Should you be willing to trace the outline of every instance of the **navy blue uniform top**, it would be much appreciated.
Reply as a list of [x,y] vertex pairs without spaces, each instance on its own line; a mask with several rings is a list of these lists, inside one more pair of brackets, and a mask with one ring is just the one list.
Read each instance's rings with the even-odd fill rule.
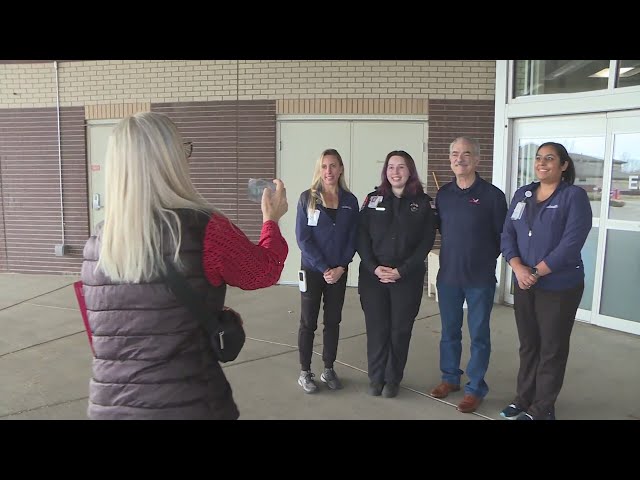
[[367,195],[360,212],[360,222],[358,231],[357,250],[361,258],[360,271],[365,271],[372,275],[379,265],[396,268],[402,278],[416,274],[424,274],[426,269],[424,261],[435,240],[435,220],[430,197],[420,190],[416,196],[404,196],[399,198],[392,194],[383,197],[376,191]]
[[[544,260],[552,273],[540,277],[533,287],[549,290],[560,290],[573,288],[584,281],[584,268],[581,252],[592,226],[592,211],[589,199],[585,190],[562,181],[549,199],[536,205],[536,190],[539,186],[539,182],[533,182],[518,189],[514,195],[504,225],[501,243],[502,254],[507,262],[516,257],[520,257],[522,264],[533,267]],[[526,203],[520,219],[512,219],[513,211],[521,200]],[[531,192],[531,196],[526,196],[527,191]]]
[[315,208],[320,211],[316,227],[309,225],[309,217],[308,206],[310,194],[310,190],[306,190],[301,194],[297,205],[296,228],[296,239],[301,252],[301,265],[303,269],[313,269],[323,274],[327,269],[342,266],[347,268],[355,253],[358,216],[358,201],[354,195],[339,188],[338,196],[339,200],[338,207],[335,213],[335,221],[325,207],[318,201]]
[[441,237],[441,246],[439,258],[440,265],[437,281],[449,286],[472,287],[483,287],[496,283],[496,260],[500,253],[500,239],[507,210],[507,203],[505,195],[500,189],[483,179],[476,172],[476,178],[469,188],[461,189],[454,180],[442,186],[437,193],[436,201]]

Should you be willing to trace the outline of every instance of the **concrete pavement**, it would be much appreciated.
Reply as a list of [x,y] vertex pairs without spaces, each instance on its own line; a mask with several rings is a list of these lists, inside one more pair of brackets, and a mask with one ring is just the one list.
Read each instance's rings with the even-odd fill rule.
[[[518,341],[511,306],[495,305],[492,317],[492,356],[486,380],[491,390],[475,414],[462,414],[454,408],[464,394],[456,392],[443,401],[428,396],[428,392],[441,379],[438,367],[440,324],[437,302],[425,295],[414,329],[405,375],[398,398],[368,397],[365,324],[356,288],[349,288],[346,296],[336,370],[346,387],[341,391],[329,391],[322,383],[317,394],[305,395],[297,383],[299,371],[297,344],[300,297],[296,286],[275,286],[268,289],[250,292],[229,287],[227,304],[243,314],[248,339],[238,359],[224,366],[243,420],[294,419],[478,420],[499,418],[498,412],[513,399],[518,362]],[[0,274],[0,410],[0,419],[85,419],[91,355],[72,287],[74,276]],[[573,334],[565,384],[556,405],[558,419],[600,419],[623,420],[640,419],[640,337],[576,322]],[[312,369],[319,380],[321,369],[321,324],[317,330]],[[465,330],[463,337],[463,371],[468,357],[468,334]]]

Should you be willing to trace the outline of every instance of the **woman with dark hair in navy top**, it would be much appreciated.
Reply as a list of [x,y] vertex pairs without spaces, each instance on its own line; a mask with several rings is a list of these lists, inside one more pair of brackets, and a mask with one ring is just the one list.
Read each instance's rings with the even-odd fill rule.
[[538,148],[535,159],[535,172],[539,181],[521,187],[515,193],[506,217],[501,240],[502,254],[513,270],[514,288],[514,310],[520,345],[519,351],[520,365],[517,380],[517,392],[514,401],[499,413],[505,418],[522,420],[555,419],[555,403],[562,386],[569,352],[570,336],[584,288],[584,269],[581,252],[592,225],[592,211],[586,191],[574,185],[575,175],[574,163],[563,145],[548,141]]

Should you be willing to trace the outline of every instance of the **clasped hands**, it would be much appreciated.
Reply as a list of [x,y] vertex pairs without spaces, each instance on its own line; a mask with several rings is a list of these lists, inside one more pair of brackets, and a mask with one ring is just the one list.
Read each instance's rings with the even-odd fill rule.
[[375,269],[374,273],[379,279],[380,283],[394,283],[401,278],[397,268],[388,267],[380,265]]
[[344,267],[338,266],[339,267],[330,268],[326,270],[323,274],[324,279],[327,284],[333,284],[337,283],[345,271]]
[[524,265],[520,265],[514,269],[514,271],[519,288],[523,289],[529,289],[537,283],[539,277],[533,274],[530,267]]

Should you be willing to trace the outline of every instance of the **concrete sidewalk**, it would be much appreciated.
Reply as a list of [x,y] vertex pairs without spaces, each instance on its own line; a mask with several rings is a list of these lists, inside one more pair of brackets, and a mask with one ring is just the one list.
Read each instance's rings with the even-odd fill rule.
[[[243,419],[374,419],[467,420],[500,419],[498,412],[513,399],[518,363],[518,343],[512,307],[495,305],[492,318],[492,356],[486,380],[491,390],[475,414],[462,414],[454,408],[463,396],[459,391],[443,401],[432,398],[426,393],[441,380],[438,366],[440,325],[437,303],[426,294],[414,328],[409,357],[400,394],[394,399],[367,396],[366,338],[364,320],[356,288],[347,289],[336,370],[345,384],[344,390],[332,392],[322,385],[315,395],[305,395],[297,383],[298,371],[297,332],[301,297],[295,286],[277,286],[251,293],[230,287],[226,303],[243,314],[248,339],[239,359],[224,366]],[[85,419],[91,355],[72,287],[76,277],[62,276],[0,274],[0,410],[0,419]],[[571,349],[564,386],[556,405],[558,419],[640,419],[640,337],[577,322],[572,336]],[[312,368],[318,379],[322,369],[321,353],[322,329],[319,325]],[[468,334],[465,330],[463,338],[463,371],[468,357]]]

